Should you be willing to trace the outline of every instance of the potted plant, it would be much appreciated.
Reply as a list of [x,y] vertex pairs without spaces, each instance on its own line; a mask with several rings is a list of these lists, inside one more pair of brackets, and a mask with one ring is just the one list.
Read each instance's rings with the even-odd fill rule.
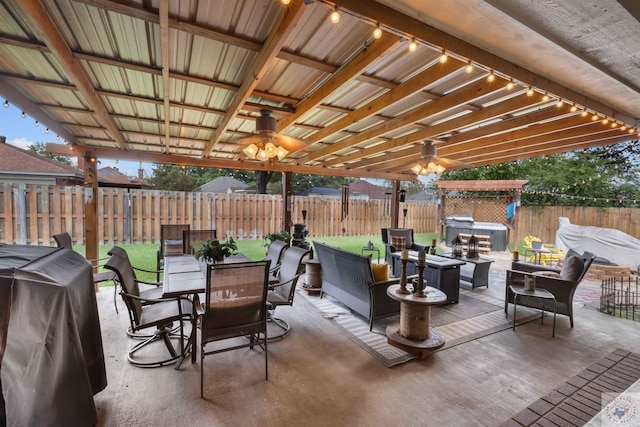
[[276,233],[269,233],[264,237],[265,241],[264,246],[268,248],[269,244],[276,240],[280,240],[286,242],[286,243],[290,243],[291,238],[291,234],[284,230],[282,230]]
[[221,261],[230,256],[238,249],[235,242],[231,237],[227,241],[222,242],[217,239],[210,239],[204,242],[202,246],[196,251],[195,255],[197,259],[202,259],[208,263],[213,263]]

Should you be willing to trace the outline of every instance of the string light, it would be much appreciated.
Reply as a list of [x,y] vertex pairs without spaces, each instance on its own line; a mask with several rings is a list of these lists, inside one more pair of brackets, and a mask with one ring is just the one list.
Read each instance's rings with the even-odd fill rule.
[[471,61],[469,61],[466,66],[465,68],[465,72],[468,74],[472,72],[474,68]]
[[556,104],[557,107],[560,108],[564,105],[564,103],[562,99],[559,99]]
[[9,107],[9,103],[8,100],[5,100],[3,104],[3,105],[5,108]]
[[282,4],[286,5],[290,4],[290,1],[292,0],[281,0]]
[[549,98],[548,94],[545,93],[542,98],[543,103],[544,102],[548,102],[550,98]]
[[36,120],[34,125],[37,127],[39,126],[39,122]]
[[21,118],[25,118],[26,116],[25,112],[23,111],[21,114]]
[[441,54],[439,58],[439,62],[443,64],[447,62],[448,58],[448,57],[445,50],[443,49]]
[[588,114],[586,110],[583,110],[581,114],[582,117],[586,117]]
[[337,5],[336,5],[330,16],[330,18],[331,22],[335,24],[339,23],[340,19],[340,14],[339,14]]
[[495,81],[496,77],[493,71],[493,69],[488,76],[487,79],[488,82],[492,82]]
[[412,52],[416,51],[417,47],[417,44],[415,40],[415,38],[414,36],[411,40],[411,41],[408,48],[409,51]]
[[380,26],[379,22],[376,26],[376,27],[373,32],[373,38],[376,39],[380,39],[382,35],[382,31],[380,27]]
[[514,80],[511,80],[507,83],[506,88],[507,90],[511,90],[513,89],[515,85],[513,81]]
[[532,87],[530,85],[529,88],[527,92],[526,91],[527,96],[532,96],[534,95],[534,91]]
[[49,128],[46,128],[45,130],[45,134],[48,134],[49,132]]
[[595,121],[599,119],[598,115],[596,114],[595,113],[592,117],[592,121]]
[[571,112],[576,112],[578,108],[574,105],[572,105],[570,109]]

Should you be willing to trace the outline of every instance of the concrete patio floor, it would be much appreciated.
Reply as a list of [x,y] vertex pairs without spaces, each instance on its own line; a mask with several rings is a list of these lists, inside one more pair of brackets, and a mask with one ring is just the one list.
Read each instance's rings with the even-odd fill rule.
[[[584,281],[578,288],[574,302],[575,327],[571,329],[567,316],[558,316],[555,339],[551,337],[551,322],[531,322],[481,338],[435,353],[424,360],[415,360],[387,369],[302,298],[297,298],[293,307],[280,307],[277,314],[292,325],[291,335],[269,345],[269,381],[264,380],[264,357],[261,351],[246,349],[210,356],[205,359],[205,400],[199,397],[199,363],[185,362],[179,371],[170,366],[151,369],[136,368],[127,362],[126,351],[135,342],[125,335],[128,318],[124,303],[118,297],[119,315],[114,312],[112,287],[103,288],[97,293],[108,378],[108,387],[95,397],[101,426],[139,425],[164,426],[192,423],[209,426],[474,426],[497,426],[617,348],[640,354],[640,329],[637,323],[598,313],[599,283]],[[504,299],[505,270],[510,266],[510,253],[491,253],[490,258],[496,260],[491,268],[489,288],[477,288],[473,291]]]

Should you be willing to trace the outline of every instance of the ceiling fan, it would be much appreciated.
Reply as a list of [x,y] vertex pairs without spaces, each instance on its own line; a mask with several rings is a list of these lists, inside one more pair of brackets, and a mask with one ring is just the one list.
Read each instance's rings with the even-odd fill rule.
[[434,141],[429,140],[425,141],[421,149],[422,160],[410,169],[418,175],[427,175],[433,173],[440,174],[447,169],[455,168],[456,169],[468,167],[471,166],[464,162],[446,158],[437,157],[437,149]]
[[272,115],[272,111],[267,109],[260,109],[260,116],[256,118],[256,134],[240,139],[239,143],[248,145],[242,150],[250,159],[257,159],[261,161],[268,161],[276,157],[280,160],[291,152],[299,150],[307,146],[303,141],[289,136],[276,133],[276,120]]

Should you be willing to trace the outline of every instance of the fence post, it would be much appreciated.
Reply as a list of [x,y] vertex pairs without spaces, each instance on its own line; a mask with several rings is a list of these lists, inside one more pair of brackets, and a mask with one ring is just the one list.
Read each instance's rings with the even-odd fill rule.
[[14,199],[14,205],[16,208],[16,220],[15,218],[17,243],[20,244],[27,244],[27,229],[26,206],[26,191],[23,185],[20,185],[19,188],[13,189]]
[[131,232],[132,234],[131,225],[130,199],[129,191],[127,189],[124,193],[123,204],[124,204],[123,209],[124,235],[125,233],[124,238],[126,243],[131,243]]

